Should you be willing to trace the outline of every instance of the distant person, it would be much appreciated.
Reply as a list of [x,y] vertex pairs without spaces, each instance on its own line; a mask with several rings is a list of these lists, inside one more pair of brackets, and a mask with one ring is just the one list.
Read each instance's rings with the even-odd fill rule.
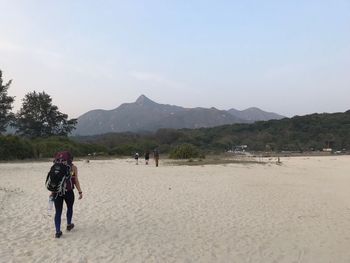
[[159,152],[157,148],[155,150],[154,148],[153,155],[155,161],[156,167],[158,167],[159,161]]
[[54,164],[51,169],[47,177],[46,184],[47,187],[51,192],[50,198],[53,199],[55,207],[55,218],[54,220],[56,232],[55,237],[60,238],[62,234],[61,227],[61,218],[63,207],[63,201],[65,201],[67,208],[66,219],[67,217],[67,231],[71,231],[74,227],[74,224],[72,223],[73,211],[73,206],[75,198],[74,191],[75,186],[77,188],[79,195],[79,199],[82,199],[82,192],[78,178],[78,171],[77,167],[73,163],[73,156],[67,151],[56,153],[54,160]]
[[138,165],[139,154],[136,152],[134,156],[134,157],[136,161],[136,165]]
[[149,156],[150,154],[148,150],[145,152],[145,164],[148,165],[149,161]]

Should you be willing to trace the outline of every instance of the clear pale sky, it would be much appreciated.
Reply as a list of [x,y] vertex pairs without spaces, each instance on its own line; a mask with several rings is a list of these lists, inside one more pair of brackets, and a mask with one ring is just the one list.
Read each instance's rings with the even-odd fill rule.
[[240,110],[253,106],[288,116],[301,115],[317,112],[336,112],[350,109],[350,1],[295,0],[291,1],[216,1],[194,0],[94,1],[0,0],[0,66],[5,80],[14,79],[8,94],[16,96],[15,110],[18,110],[25,94],[32,91],[44,91],[52,96],[54,104],[71,118],[76,117],[92,109],[114,109],[122,103],[135,101],[139,95],[144,94],[156,102],[189,107],[215,107],[221,109],[235,108]]

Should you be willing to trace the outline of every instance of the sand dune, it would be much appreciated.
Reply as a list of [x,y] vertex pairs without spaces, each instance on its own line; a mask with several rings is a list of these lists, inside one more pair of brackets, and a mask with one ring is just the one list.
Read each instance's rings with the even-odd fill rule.
[[[61,239],[54,239],[53,213],[49,215],[47,211],[48,192],[43,184],[51,163],[0,163],[0,262],[350,262],[350,156],[332,157],[308,157],[282,158],[282,165],[269,164],[234,164],[199,166],[177,166],[161,164],[157,169],[154,165],[135,165],[133,160],[111,160],[84,162],[77,162],[84,198],[76,201],[73,219],[76,226],[71,232],[64,232]],[[65,221],[63,216],[62,224],[65,229]]]

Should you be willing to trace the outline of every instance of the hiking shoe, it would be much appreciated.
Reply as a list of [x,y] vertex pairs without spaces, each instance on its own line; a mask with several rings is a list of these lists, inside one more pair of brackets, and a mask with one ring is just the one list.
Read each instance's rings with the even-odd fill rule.
[[67,225],[67,231],[71,231],[74,227],[74,224],[73,223],[69,225]]
[[62,231],[58,232],[56,232],[55,237],[56,238],[60,238],[62,235]]

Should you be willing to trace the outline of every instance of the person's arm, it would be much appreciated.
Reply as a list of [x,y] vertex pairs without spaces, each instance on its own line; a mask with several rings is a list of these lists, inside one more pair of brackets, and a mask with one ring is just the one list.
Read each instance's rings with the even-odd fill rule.
[[75,185],[79,193],[79,199],[82,199],[82,192],[79,181],[78,176],[78,170],[76,166],[74,164],[73,168],[75,180]]

